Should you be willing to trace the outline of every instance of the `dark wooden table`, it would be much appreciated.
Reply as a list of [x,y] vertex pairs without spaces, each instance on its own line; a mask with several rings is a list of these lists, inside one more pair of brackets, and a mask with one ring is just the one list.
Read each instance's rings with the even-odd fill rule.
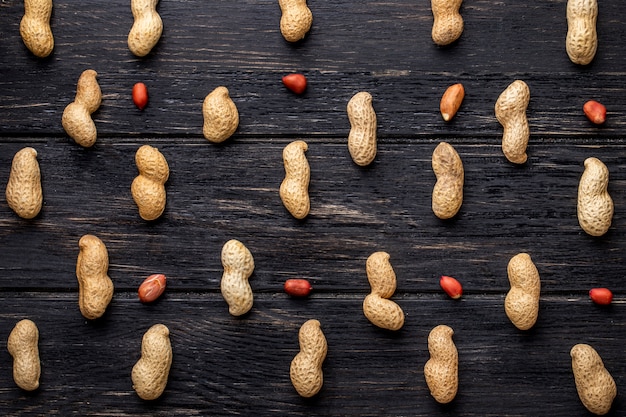
[[[279,33],[280,11],[276,0],[221,1],[163,0],[157,8],[166,26],[158,46],[143,60],[132,56],[125,43],[132,21],[128,0],[56,0],[51,22],[56,44],[49,59],[37,59],[24,47],[18,31],[24,2],[7,0],[0,2],[0,184],[7,183],[12,156],[25,145],[37,149],[44,190],[44,208],[35,220],[22,220],[0,199],[0,341],[5,341],[17,320],[33,319],[40,329],[41,388],[30,394],[14,385],[9,353],[0,354],[0,413],[4,415],[153,415],[500,416],[587,416],[574,387],[569,351],[576,342],[594,345],[619,387],[610,416],[626,415],[626,312],[624,274],[626,251],[626,54],[626,12],[620,0],[601,1],[598,22],[599,48],[593,63],[583,68],[571,63],[565,51],[565,1],[468,1],[461,8],[466,28],[460,40],[449,48],[436,47],[430,37],[432,18],[429,1],[355,2],[310,0],[315,22],[308,38],[296,45],[288,44]],[[78,310],[75,270],[79,237],[88,233],[98,235],[108,247],[115,294],[105,316],[90,323]],[[406,325],[395,334],[375,327],[362,315],[361,303],[369,291],[364,262],[373,251],[388,251],[399,281],[394,300],[406,311]],[[166,392],[155,402],[142,401],[133,391],[129,372],[139,357],[142,334],[156,322],[170,327],[174,359]],[[507,162],[500,148],[502,130],[492,110],[499,93],[515,79],[525,80],[531,89],[529,162],[519,167]],[[595,155],[608,165],[615,213],[610,231],[598,239],[580,230],[576,215],[577,189],[585,158]],[[145,143],[160,148],[171,168],[166,212],[157,222],[143,222],[130,195],[135,150]],[[520,252],[530,252],[542,278],[539,320],[531,331],[519,331],[507,320],[502,303],[509,288],[506,269],[509,258]],[[431,398],[423,376],[429,330],[442,323],[452,327],[459,354],[459,392],[453,403],[442,407]],[[319,319],[329,344],[322,391],[312,400],[301,399],[289,382],[289,363],[298,351],[297,329],[309,318]],[[442,139],[454,145],[465,164],[465,202],[455,220],[440,221],[431,212],[431,193],[435,178],[429,163],[433,149]],[[240,319],[230,316],[220,292],[222,244],[235,237],[253,253],[257,266],[250,280],[256,298],[251,312]],[[60,123],[64,107],[73,100],[78,76],[88,67],[98,71],[103,103],[94,116],[99,136],[95,147],[83,150],[66,135]],[[297,138],[309,142],[311,213],[305,221],[294,220],[283,207],[277,191],[283,177],[282,148]],[[378,117],[379,155],[368,169],[352,163],[346,145],[349,128],[345,105],[357,91],[370,91]],[[227,86],[240,112],[241,126],[229,141],[217,147],[203,139],[201,105],[205,96],[218,85]],[[455,120],[445,124],[439,113],[439,100],[447,85],[463,82],[467,96]],[[136,288],[147,275],[159,272],[169,277],[166,295],[152,306],[139,303]],[[292,299],[282,291],[285,278],[309,278],[315,289],[308,299]],[[582,104],[591,98],[605,103],[609,117],[604,126],[593,126],[582,113]],[[310,87],[302,97],[283,88],[281,76],[296,71],[307,75]],[[456,276],[464,285],[464,298],[453,302],[438,287],[441,274]],[[587,295],[591,287],[610,287],[616,295],[611,307],[594,306]],[[129,92],[138,80],[148,85],[151,102],[143,112],[134,106]]]

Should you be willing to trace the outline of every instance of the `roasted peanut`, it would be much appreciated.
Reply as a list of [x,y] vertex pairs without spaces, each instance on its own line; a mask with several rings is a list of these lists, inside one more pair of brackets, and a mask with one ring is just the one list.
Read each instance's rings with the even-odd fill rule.
[[424,375],[431,394],[436,401],[443,404],[451,402],[456,396],[458,389],[458,351],[452,339],[454,333],[451,327],[444,325],[438,325],[430,331],[428,338],[428,348],[430,356],[424,367]]
[[85,318],[92,320],[101,317],[104,313],[112,298],[114,290],[113,282],[107,274],[109,263],[108,252],[104,243],[96,236],[87,234],[81,237],[79,241],[79,253],[76,268],[76,274],[79,286],[79,307],[82,314]]
[[234,316],[240,316],[247,313],[252,307],[253,303],[253,293],[248,280],[254,269],[254,260],[252,255],[248,249],[238,240],[232,239],[225,243],[222,249],[221,260],[224,270],[221,282],[221,292],[223,297],[229,306],[229,313]]
[[458,212],[461,207],[463,199],[464,171],[462,162],[456,150],[449,144],[445,142],[441,142],[435,149],[432,155],[432,167],[437,180],[434,186],[432,194],[432,209],[435,215],[441,219],[448,219],[454,217]]
[[502,140],[502,149],[505,156],[510,162],[517,164],[522,164],[526,162],[527,158],[526,150],[529,139],[529,128],[526,111],[530,98],[530,91],[527,84],[524,81],[516,80],[507,87],[500,95],[495,104],[495,114],[497,119],[504,129]]
[[283,149],[283,157],[285,172],[285,177],[280,185],[279,194],[286,209],[297,219],[302,219],[306,217],[310,210],[310,200],[308,190],[310,179],[310,168],[305,153],[308,148],[306,142],[299,140],[290,143]]
[[131,194],[138,208],[140,217],[145,220],[149,221],[154,220],[160,217],[165,209],[166,201],[166,191],[164,185],[169,177],[169,167],[165,158],[157,148],[147,145],[143,145],[137,151],[135,157],[135,161],[139,174],[133,181],[131,185]]
[[237,129],[239,122],[239,116],[237,108],[235,104],[229,95],[229,91],[226,87],[220,86],[215,89],[205,97],[203,104],[203,115],[204,119],[203,132],[204,137],[211,142],[216,143],[220,143],[231,137]]
[[508,264],[507,271],[511,287],[505,298],[505,310],[506,314],[512,323],[520,330],[527,330],[533,327],[538,317],[539,308],[540,290],[541,285],[538,271],[531,259],[530,255],[526,253],[520,253],[511,258]]
[[434,19],[432,30],[432,38],[435,43],[441,46],[450,44],[458,39],[462,34],[464,27],[463,19],[459,12],[463,0],[431,0],[431,7]]
[[377,152],[377,121],[376,114],[372,105],[372,97],[370,93],[366,92],[358,92],[350,100],[347,106],[347,112],[351,127],[348,138],[348,149],[353,160],[357,165],[366,166],[373,162]]
[[150,52],[160,39],[163,29],[163,25],[162,20],[156,9],[159,0],[131,0],[131,10],[134,18],[134,22],[129,33],[127,42],[130,50],[133,54],[139,57],[144,57]]
[[314,396],[319,392],[323,384],[323,377],[322,366],[327,354],[327,342],[318,320],[312,319],[305,322],[301,327],[299,331],[299,339],[300,351],[293,359],[290,366],[290,378],[293,385],[300,396],[307,398]]
[[592,236],[602,236],[608,231],[611,225],[614,211],[614,206],[613,201],[607,190],[609,179],[609,171],[605,164],[597,158],[591,157],[584,161],[585,168],[580,180],[578,189],[577,210],[578,221],[582,229],[588,234]]
[[40,169],[37,159],[37,152],[34,148],[26,147],[17,152],[14,156],[8,181],[5,194],[8,205],[17,215],[25,219],[31,219],[37,216],[42,208],[43,198]]
[[440,110],[442,117],[446,122],[451,120],[455,116],[461,105],[464,98],[465,91],[463,85],[459,82],[448,87],[444,93],[440,101]]
[[607,369],[606,369],[600,356],[594,348],[587,344],[577,344],[571,348],[570,354],[572,361],[572,368],[574,376],[576,388],[581,401],[588,411],[597,415],[604,415],[608,413],[617,394],[617,389],[615,381]]
[[77,84],[77,90],[74,102],[70,103],[64,110],[62,118],[62,125],[67,134],[78,144],[84,147],[90,147],[95,144],[97,137],[97,130],[94,122],[90,116],[100,107],[102,97],[101,90],[96,78],[97,74],[95,70],[88,69],[83,72],[80,77]]
[[366,271],[369,283],[371,287],[371,293],[366,296],[363,303],[363,310],[365,315],[371,323],[381,328],[392,330],[398,330],[404,325],[404,313],[400,306],[393,301],[388,299],[394,294],[396,287],[396,275],[389,261],[390,255],[385,252],[375,252],[369,256],[366,262]]
[[141,357],[132,368],[131,377],[133,384],[133,388],[139,397],[145,400],[154,400],[161,396],[166,387],[167,383],[173,356],[169,334],[169,330],[164,324],[155,324],[145,333],[142,339]]
[[38,344],[39,334],[38,328],[34,322],[27,319],[25,319],[18,322],[10,333],[7,344],[8,352],[13,358],[13,377],[17,386],[27,391],[31,391],[36,390],[39,386],[39,380],[41,372],[41,367]]
[[54,39],[50,25],[50,21],[53,4],[52,0],[24,0],[24,6],[25,12],[20,24],[20,34],[25,45],[35,56],[42,58],[49,56],[54,47]]
[[280,30],[285,40],[292,42],[296,42],[304,38],[310,29],[312,24],[313,18],[312,11],[308,8],[306,0],[279,0],[279,4],[282,14],[280,21]]
[[566,51],[571,61],[576,64],[583,65],[589,64],[593,59],[597,51],[598,39],[596,29],[596,24],[598,12],[598,5],[597,0],[568,0],[567,4],[566,13],[568,28],[566,39]]

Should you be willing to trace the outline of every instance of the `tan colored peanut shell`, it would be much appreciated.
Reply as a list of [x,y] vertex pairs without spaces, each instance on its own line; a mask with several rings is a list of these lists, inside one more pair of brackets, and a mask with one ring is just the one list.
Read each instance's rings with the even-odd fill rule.
[[79,145],[85,147],[90,147],[95,144],[97,137],[97,130],[94,122],[90,116],[100,107],[102,96],[101,90],[96,78],[97,74],[95,70],[88,69],[82,73],[77,83],[77,90],[75,100],[67,106],[64,110],[62,118],[62,125],[67,134]]
[[598,43],[596,24],[598,13],[598,4],[597,0],[568,0],[566,10],[568,29],[566,37],[566,51],[571,61],[576,64],[585,65],[590,64],[596,54]]
[[327,354],[327,342],[318,320],[311,319],[305,322],[301,327],[299,331],[299,337],[300,351],[293,359],[290,366],[290,378],[293,385],[300,396],[307,398],[313,397],[320,391],[323,385],[323,375],[322,366]]
[[396,290],[396,276],[389,260],[389,254],[381,251],[371,254],[366,261],[366,272],[371,288],[371,293],[366,296],[363,303],[363,308],[364,314],[369,321],[378,327],[394,331],[400,329],[404,324],[404,315],[403,311],[399,305],[393,301],[389,299]]
[[297,219],[302,219],[306,217],[310,210],[310,200],[308,190],[310,179],[310,167],[305,155],[308,145],[303,141],[300,140],[289,143],[283,150],[283,157],[285,172],[285,177],[280,186],[279,194],[284,205],[291,215]]
[[347,112],[351,127],[348,138],[348,149],[353,160],[357,165],[366,166],[373,162],[377,153],[377,121],[376,114],[372,105],[372,97],[370,93],[366,92],[358,92],[350,100],[347,106]]
[[498,121],[503,126],[502,149],[505,156],[510,162],[517,164],[524,164],[527,160],[527,156],[526,151],[530,135],[528,122],[526,112],[530,99],[530,91],[527,84],[521,80],[517,80],[512,83],[501,93],[496,102],[495,107],[495,114]]
[[506,314],[512,323],[520,330],[527,330],[533,327],[538,317],[539,308],[540,290],[541,285],[539,273],[529,254],[525,253],[521,253],[514,256],[508,263],[507,272],[511,287],[505,299],[505,310]]
[[221,281],[221,291],[222,295],[229,307],[229,313],[234,316],[240,316],[247,313],[252,307],[253,303],[253,293],[248,280],[254,270],[254,260],[252,255],[248,249],[238,240],[232,239],[225,243],[222,249],[221,260],[224,270]]
[[459,12],[463,0],[431,0],[431,7],[434,19],[431,35],[434,42],[441,46],[449,45],[460,37],[463,31],[464,27],[463,19]]
[[27,219],[31,219],[37,216],[42,208],[43,200],[43,194],[41,182],[41,175],[39,165],[37,159],[37,152],[34,148],[26,147],[17,152],[13,159],[5,194],[8,205],[18,216]]
[[454,217],[460,209],[463,201],[464,171],[463,165],[459,155],[451,145],[445,142],[441,142],[435,149],[432,155],[432,167],[437,179],[432,192],[432,209],[435,215],[441,219],[448,219]]
[[460,83],[456,83],[448,87],[442,96],[440,103],[440,112],[444,121],[448,122],[455,116],[461,105],[464,98],[465,94],[464,86]]
[[430,331],[428,338],[428,348],[430,356],[424,367],[424,375],[431,394],[436,401],[443,404],[451,402],[456,396],[458,389],[458,351],[452,339],[454,333],[451,327],[444,325],[438,325]]
[[147,145],[143,145],[136,151],[135,160],[139,174],[133,181],[131,185],[131,192],[133,199],[138,207],[139,213],[141,218],[148,221],[155,220],[161,216],[166,206],[166,191],[164,185],[169,177],[169,167],[165,158],[157,148]]
[[79,307],[82,314],[85,318],[92,320],[101,317],[105,312],[112,298],[114,290],[113,282],[107,274],[109,263],[108,252],[104,243],[96,236],[87,234],[81,237],[79,241],[79,253],[76,268],[76,274],[79,286]]
[[312,25],[313,17],[311,10],[308,8],[306,0],[279,0],[279,4],[281,11],[280,27],[281,33],[285,39],[290,42],[296,42],[304,38],[309,31]]
[[173,356],[169,334],[169,330],[164,324],[155,324],[145,333],[142,339],[141,357],[132,368],[131,377],[133,384],[133,388],[139,397],[145,400],[154,400],[161,396],[166,387],[172,362]]
[[605,164],[597,158],[591,157],[584,161],[585,169],[581,177],[578,188],[577,211],[578,220],[581,227],[585,232],[592,236],[602,236],[608,231],[611,225],[614,212],[614,204],[612,199],[607,190],[609,181],[609,171]]
[[41,366],[38,347],[39,333],[37,326],[33,321],[25,319],[18,322],[13,329],[8,337],[7,348],[9,353],[13,358],[13,377],[17,386],[27,391],[35,391],[39,386],[39,382],[41,371]]
[[25,12],[23,17],[20,22],[20,34],[25,45],[35,56],[42,58],[49,56],[53,50],[54,46],[54,39],[50,25],[50,21],[53,4],[52,0],[24,0],[24,6]]
[[580,399],[584,406],[592,413],[599,415],[604,415],[608,413],[617,394],[617,389],[615,381],[607,369],[606,369],[600,356],[594,348],[586,344],[577,344],[571,348],[570,354],[572,361],[572,368],[574,376],[576,388]]
[[134,22],[129,33],[127,41],[128,47],[133,54],[139,57],[143,57],[147,55],[159,41],[163,30],[163,25],[162,20],[156,9],[159,0],[131,0],[131,10],[134,18]]
[[239,116],[237,108],[235,104],[229,95],[229,91],[226,87],[220,86],[215,89],[205,97],[203,104],[203,115],[204,119],[203,130],[204,137],[211,142],[216,143],[220,143],[231,137],[238,127],[239,121]]

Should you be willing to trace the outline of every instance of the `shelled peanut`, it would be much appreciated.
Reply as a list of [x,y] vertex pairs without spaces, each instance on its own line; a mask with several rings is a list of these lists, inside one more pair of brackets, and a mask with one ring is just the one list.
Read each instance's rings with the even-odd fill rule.
[[16,153],[13,158],[10,172],[5,194],[8,206],[20,217],[26,219],[31,219],[35,217],[40,213],[43,203],[43,194],[40,169],[37,159],[37,152],[34,148],[26,147]]
[[383,251],[373,253],[369,256],[366,262],[366,271],[369,283],[371,287],[371,292],[365,298],[363,302],[363,308],[364,314],[371,323],[381,328],[395,331],[403,327],[404,323],[404,313],[400,306],[393,301],[389,299],[394,293],[396,289],[396,275],[390,262],[389,263],[390,255]]

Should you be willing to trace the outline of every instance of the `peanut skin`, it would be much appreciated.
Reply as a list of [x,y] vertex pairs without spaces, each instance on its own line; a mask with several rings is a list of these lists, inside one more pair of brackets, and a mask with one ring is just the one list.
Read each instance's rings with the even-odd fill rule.
[[432,167],[437,179],[432,192],[432,210],[437,217],[441,219],[448,219],[454,217],[458,212],[461,207],[463,199],[464,171],[462,162],[456,150],[449,144],[445,142],[441,142],[435,149],[432,155]]
[[454,333],[451,327],[444,325],[438,325],[429,332],[428,343],[428,349],[430,354],[430,358],[426,363],[424,367],[424,375],[431,394],[436,401],[442,404],[446,404],[452,401],[456,396],[458,389],[458,351],[452,339]]
[[232,239],[225,243],[222,249],[221,259],[224,270],[221,282],[221,291],[222,295],[229,307],[229,313],[234,316],[240,316],[245,314],[252,308],[253,302],[253,293],[248,280],[254,270],[254,260],[252,255],[248,249],[238,240]]
[[457,40],[462,34],[464,27],[463,19],[459,12],[463,0],[431,0],[431,7],[434,19],[433,25],[431,33],[433,41],[438,45],[443,46],[448,45]]
[[143,57],[147,55],[159,41],[163,30],[163,25],[162,20],[156,9],[159,0],[131,0],[131,10],[134,18],[134,22],[129,33],[127,41],[128,47],[133,54],[139,57]]
[[506,314],[512,323],[520,330],[527,330],[533,327],[538,317],[540,293],[540,278],[536,267],[532,261],[530,255],[526,253],[520,253],[513,257],[509,262],[507,270],[511,288],[505,299],[505,310]]
[[285,170],[285,177],[280,186],[279,194],[284,205],[291,215],[297,219],[302,219],[306,217],[310,210],[310,200],[308,190],[310,179],[310,168],[305,153],[308,148],[306,142],[300,140],[289,143],[283,150],[283,158]]
[[615,381],[607,369],[606,369],[600,356],[594,348],[586,344],[577,344],[571,348],[570,354],[572,361],[572,368],[574,376],[576,388],[580,399],[584,406],[592,413],[598,415],[604,415],[608,413],[617,394],[617,389]]
[[502,149],[505,156],[510,162],[517,164],[524,164],[527,160],[526,148],[528,144],[530,132],[526,114],[526,110],[530,100],[530,91],[527,84],[521,80],[517,80],[512,83],[501,93],[496,102],[495,107],[495,114],[497,119],[504,129],[502,140]]
[[220,86],[215,89],[205,97],[203,104],[203,115],[204,119],[203,130],[204,137],[211,142],[216,143],[220,143],[231,137],[238,127],[239,121],[239,116],[237,108],[235,104],[230,97],[227,87]]
[[77,90],[74,102],[70,103],[64,110],[62,118],[62,125],[68,135],[79,145],[85,147],[90,147],[95,144],[97,137],[97,130],[94,122],[90,116],[100,107],[102,97],[101,90],[96,78],[97,74],[95,70],[88,69],[83,72],[80,77],[77,84]]
[[363,303],[363,309],[365,317],[373,324],[381,328],[395,331],[401,329],[404,323],[404,313],[400,306],[394,302],[388,299],[392,296],[396,289],[396,275],[389,261],[390,255],[385,252],[375,252],[369,256],[366,262],[366,272],[371,288],[371,293],[366,296]]
[[588,234],[592,236],[602,236],[608,231],[611,225],[614,211],[614,206],[613,201],[607,190],[609,179],[609,171],[605,164],[597,158],[589,157],[584,162],[585,169],[580,180],[578,190],[577,213],[579,223],[582,229]]
[[53,4],[52,0],[24,0],[24,6],[25,12],[20,24],[20,34],[25,45],[35,56],[42,58],[49,56],[53,50],[54,46],[54,39],[50,25],[50,21]]
[[350,100],[347,106],[347,112],[351,127],[348,138],[348,148],[353,161],[360,166],[366,166],[374,161],[377,151],[377,121],[376,114],[372,105],[372,97],[370,93],[366,92],[358,92]]
[[158,149],[147,145],[143,145],[136,151],[135,160],[139,174],[133,181],[131,185],[131,192],[133,199],[138,207],[139,213],[141,218],[148,221],[155,220],[161,216],[164,211],[166,203],[166,191],[164,185],[169,177],[169,167],[165,158]]
[[322,366],[327,354],[327,342],[318,320],[311,319],[305,322],[301,327],[299,331],[299,337],[300,351],[293,359],[290,366],[290,378],[294,387],[300,396],[307,398],[312,397],[318,393],[323,385],[323,377]]
[[280,21],[280,31],[286,41],[291,42],[296,42],[304,38],[309,31],[312,25],[313,17],[311,10],[307,6],[306,0],[279,0],[279,5],[282,13]]
[[154,400],[161,396],[166,387],[173,357],[169,334],[169,330],[164,324],[155,324],[143,335],[142,342],[141,357],[132,369],[131,376],[133,387],[139,397],[145,400]]
[[31,219],[37,216],[42,208],[43,198],[40,169],[37,159],[37,152],[34,148],[26,147],[17,152],[13,159],[5,194],[8,205],[19,217],[26,219]]
[[35,391],[39,386],[39,380],[41,372],[41,368],[38,345],[39,335],[38,329],[35,323],[27,319],[18,322],[10,333],[7,344],[8,353],[13,357],[13,377],[17,386],[27,391]]
[[79,307],[82,314],[85,318],[92,320],[101,317],[104,313],[113,296],[114,288],[113,283],[107,274],[109,263],[108,252],[104,243],[97,237],[93,235],[83,235],[79,241],[79,253],[76,268],[76,274],[79,285]]
[[596,24],[598,13],[598,5],[597,0],[568,0],[567,4],[566,13],[568,28],[566,39],[566,51],[571,61],[576,64],[583,65],[588,65],[594,58],[597,50],[598,40],[596,29]]

